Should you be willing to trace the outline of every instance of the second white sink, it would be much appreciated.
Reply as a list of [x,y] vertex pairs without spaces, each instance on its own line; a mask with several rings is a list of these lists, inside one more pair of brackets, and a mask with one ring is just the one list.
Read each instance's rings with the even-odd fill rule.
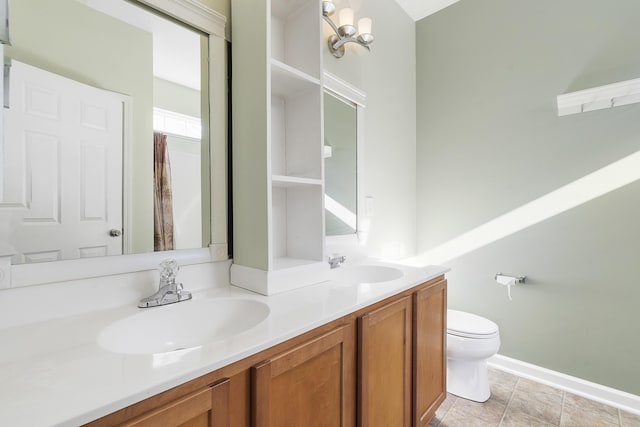
[[115,322],[103,329],[98,338],[98,344],[108,351],[124,354],[157,354],[196,347],[209,343],[226,339],[243,332],[259,324],[269,315],[270,309],[266,304],[249,299],[233,298],[209,298],[198,300],[192,300],[155,308],[150,308]]
[[398,279],[404,276],[404,274],[402,270],[393,267],[374,265],[360,265],[351,267],[349,266],[340,268],[336,273],[336,280],[353,283],[377,283],[386,282]]

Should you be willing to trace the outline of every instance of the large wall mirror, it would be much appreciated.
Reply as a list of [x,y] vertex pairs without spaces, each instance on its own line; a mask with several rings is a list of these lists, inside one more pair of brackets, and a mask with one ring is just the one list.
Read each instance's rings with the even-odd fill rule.
[[324,151],[325,173],[325,233],[327,237],[346,236],[356,237],[358,231],[362,230],[362,199],[361,178],[363,171],[363,131],[365,94],[332,74],[324,72]]
[[[30,271],[82,269],[83,265],[93,265],[94,276],[146,268],[137,261],[170,256],[198,261],[226,259],[226,48],[224,38],[225,18],[203,5],[195,14],[192,1],[161,2],[156,0],[9,0],[10,45],[5,45],[4,119],[0,163],[0,260],[11,265],[15,280],[9,286],[37,283],[43,279],[29,277]],[[97,258],[110,259],[115,255],[154,254],[158,256],[118,262],[129,267],[112,270]],[[91,264],[71,263],[92,258]],[[171,10],[157,10],[160,3]],[[67,279],[68,275],[45,280]]]

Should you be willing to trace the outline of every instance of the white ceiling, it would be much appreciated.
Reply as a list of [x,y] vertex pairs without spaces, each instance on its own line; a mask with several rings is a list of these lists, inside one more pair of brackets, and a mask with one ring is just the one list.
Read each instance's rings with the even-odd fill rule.
[[417,21],[440,10],[460,0],[395,0],[407,13],[414,21]]

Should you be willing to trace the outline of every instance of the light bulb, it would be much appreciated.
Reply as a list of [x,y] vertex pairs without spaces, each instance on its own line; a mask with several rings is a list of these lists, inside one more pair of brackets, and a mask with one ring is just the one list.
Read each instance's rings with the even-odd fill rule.
[[372,19],[367,17],[363,17],[358,20],[358,30],[359,34],[371,34],[372,23]]

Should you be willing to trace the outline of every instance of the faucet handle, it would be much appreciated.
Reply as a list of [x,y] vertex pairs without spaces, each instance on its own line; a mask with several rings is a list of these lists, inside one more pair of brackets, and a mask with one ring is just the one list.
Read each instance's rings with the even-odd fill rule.
[[160,281],[166,283],[174,283],[177,275],[180,268],[178,262],[174,259],[168,259],[161,262],[159,266],[160,276]]
[[340,265],[346,261],[346,256],[342,256],[336,253],[335,253],[328,257],[328,261],[332,269],[339,267]]

